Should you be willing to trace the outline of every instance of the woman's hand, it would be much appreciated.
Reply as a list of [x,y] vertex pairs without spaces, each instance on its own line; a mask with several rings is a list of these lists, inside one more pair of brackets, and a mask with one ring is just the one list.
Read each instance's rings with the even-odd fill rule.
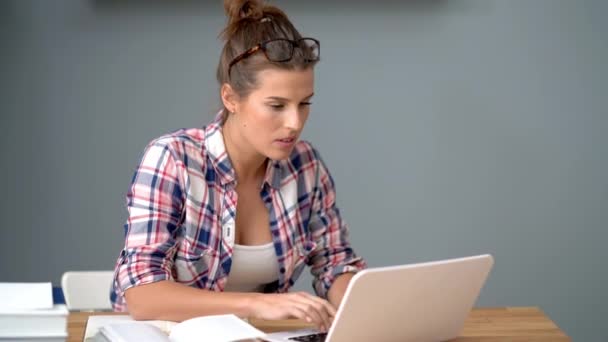
[[253,297],[251,304],[251,312],[253,318],[269,320],[274,320],[294,318],[302,319],[310,323],[314,323],[320,330],[326,332],[329,328],[336,314],[334,307],[329,302],[325,300],[305,292],[294,292],[296,293],[274,294],[260,294]]

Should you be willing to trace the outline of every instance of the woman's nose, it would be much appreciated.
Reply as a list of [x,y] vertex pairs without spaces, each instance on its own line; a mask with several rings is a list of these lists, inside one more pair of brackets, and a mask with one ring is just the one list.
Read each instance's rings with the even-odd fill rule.
[[303,116],[299,109],[292,109],[287,113],[285,126],[290,129],[292,130],[299,131],[302,129],[303,123]]

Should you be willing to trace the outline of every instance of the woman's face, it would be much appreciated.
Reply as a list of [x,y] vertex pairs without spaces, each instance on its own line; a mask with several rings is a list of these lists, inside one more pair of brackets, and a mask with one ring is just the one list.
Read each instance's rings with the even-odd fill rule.
[[258,87],[245,98],[235,103],[233,117],[235,130],[241,141],[240,146],[248,146],[259,154],[274,160],[284,159],[289,156],[303,129],[310,111],[310,101],[314,91],[314,72],[312,67],[304,70],[285,70],[272,68],[258,72]]

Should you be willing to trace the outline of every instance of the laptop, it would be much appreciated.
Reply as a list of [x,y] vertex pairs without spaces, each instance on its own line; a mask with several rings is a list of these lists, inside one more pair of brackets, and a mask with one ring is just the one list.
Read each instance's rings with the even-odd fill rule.
[[356,341],[443,341],[458,337],[469,314],[474,305],[494,263],[493,257],[487,254],[462,258],[397,266],[370,268],[357,273],[349,284],[331,327],[326,334],[310,329],[267,334],[263,339],[272,342],[317,341],[333,342]]

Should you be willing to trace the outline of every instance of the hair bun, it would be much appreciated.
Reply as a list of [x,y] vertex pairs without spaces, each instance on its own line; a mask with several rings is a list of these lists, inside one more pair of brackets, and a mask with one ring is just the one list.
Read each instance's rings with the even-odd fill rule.
[[241,19],[248,18],[260,19],[263,17],[264,9],[264,4],[262,0],[224,0],[224,7],[227,18],[228,16],[229,24],[233,23]]

